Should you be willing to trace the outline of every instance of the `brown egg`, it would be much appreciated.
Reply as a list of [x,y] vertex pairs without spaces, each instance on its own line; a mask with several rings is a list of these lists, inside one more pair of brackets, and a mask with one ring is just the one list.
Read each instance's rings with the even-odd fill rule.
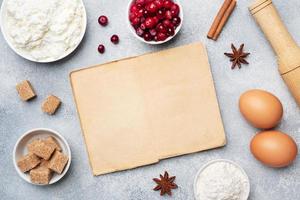
[[266,165],[273,167],[283,167],[287,166],[293,162],[297,155],[298,150],[297,145],[293,139],[288,135],[279,131],[264,131],[259,133],[254,136],[251,142],[250,147],[252,153],[255,157],[257,159]]
[[239,102],[240,111],[247,121],[255,127],[263,129],[269,129],[275,127],[280,121],[282,117],[283,113],[283,109],[282,105],[280,101],[277,97],[267,91],[255,89],[254,90],[250,90],[241,95]]

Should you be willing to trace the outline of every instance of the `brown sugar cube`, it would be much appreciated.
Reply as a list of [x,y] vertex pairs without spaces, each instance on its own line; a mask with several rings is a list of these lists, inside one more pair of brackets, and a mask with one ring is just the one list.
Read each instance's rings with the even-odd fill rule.
[[47,137],[44,141],[44,143],[50,146],[53,146],[56,150],[61,151],[62,151],[62,150],[59,144],[55,138],[51,136]]
[[33,88],[28,80],[26,80],[16,85],[16,87],[17,91],[20,97],[23,101],[27,101],[35,97],[36,97],[36,95]]
[[60,99],[57,97],[53,95],[51,95],[47,97],[42,104],[42,111],[50,115],[53,115],[59,107],[61,103]]
[[35,155],[31,153],[30,153],[26,155],[21,158],[17,163],[17,164],[19,168],[22,172],[26,172],[32,169],[38,165],[41,161],[40,158],[39,158]]
[[62,153],[58,151],[55,151],[55,152],[50,161],[49,168],[59,174],[61,174],[68,161],[68,157]]
[[41,166],[40,166],[36,168],[31,170],[30,173],[30,178],[32,183],[39,184],[49,184],[50,180],[52,176],[51,170],[45,167]]
[[33,153],[39,157],[40,157],[46,160],[49,160],[51,156],[55,150],[55,147],[51,146],[52,145],[47,145],[44,141],[40,140],[35,140],[27,146],[29,152]]

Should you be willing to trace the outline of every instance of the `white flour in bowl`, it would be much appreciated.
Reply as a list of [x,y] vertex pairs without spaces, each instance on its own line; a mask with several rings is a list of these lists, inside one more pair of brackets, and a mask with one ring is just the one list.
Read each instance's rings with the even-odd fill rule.
[[55,60],[63,56],[67,52],[76,48],[82,38],[82,33],[84,30],[84,8],[82,2],[79,0],[6,0],[5,21],[5,28],[10,42],[16,49],[34,60],[41,61],[50,61]]
[[248,178],[243,172],[242,170],[235,165],[229,162],[223,161],[218,161],[210,164],[203,169],[198,176],[195,185],[195,193],[197,200],[246,200],[248,195],[249,189],[249,185]]

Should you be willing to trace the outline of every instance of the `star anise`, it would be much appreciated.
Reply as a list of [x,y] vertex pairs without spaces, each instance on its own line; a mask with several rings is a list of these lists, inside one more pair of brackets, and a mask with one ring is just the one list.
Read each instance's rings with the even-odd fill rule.
[[160,173],[160,179],[156,178],[153,179],[153,181],[157,183],[157,185],[153,190],[157,191],[160,190],[161,190],[160,194],[161,196],[167,194],[171,196],[172,194],[171,190],[174,189],[178,188],[178,187],[174,182],[176,176],[170,177],[167,171],[166,170],[163,177]]
[[237,65],[240,69],[241,68],[241,64],[250,64],[244,59],[251,53],[247,53],[243,52],[244,45],[243,43],[237,51],[236,47],[232,44],[231,43],[231,48],[233,53],[224,53],[225,55],[229,57],[231,62],[232,62],[232,67],[230,68],[234,69]]

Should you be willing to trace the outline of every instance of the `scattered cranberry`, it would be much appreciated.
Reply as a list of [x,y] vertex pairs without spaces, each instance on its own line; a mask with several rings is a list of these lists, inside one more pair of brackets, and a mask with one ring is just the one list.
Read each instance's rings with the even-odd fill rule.
[[119,37],[116,35],[112,35],[111,40],[112,43],[117,44],[119,43]]
[[103,26],[106,26],[108,23],[108,18],[105,16],[103,15],[98,18],[98,23]]
[[130,8],[129,15],[129,19],[131,23],[134,28],[137,35],[142,38],[146,41],[163,41],[170,37],[175,35],[176,29],[180,24],[181,20],[179,16],[180,10],[180,6],[172,1],[174,0],[134,0]]
[[98,46],[98,51],[101,55],[102,54],[105,52],[105,46],[101,44]]

